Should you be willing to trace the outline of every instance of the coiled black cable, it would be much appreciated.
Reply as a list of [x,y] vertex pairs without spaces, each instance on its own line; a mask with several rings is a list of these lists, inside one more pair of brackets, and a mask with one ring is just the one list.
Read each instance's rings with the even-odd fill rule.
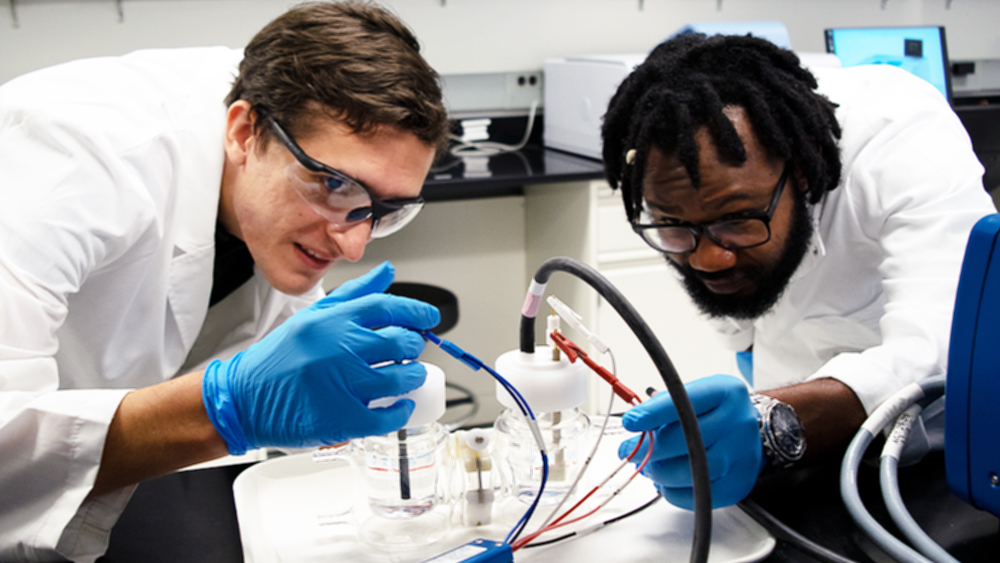
[[[553,272],[562,271],[580,279],[597,291],[616,311],[636,336],[647,352],[659,372],[674,403],[685,439],[693,478],[694,508],[694,530],[690,563],[707,563],[711,543],[712,513],[710,482],[707,458],[696,416],[683,384],[672,363],[655,335],[631,304],[606,278],[590,266],[569,257],[553,257],[540,266],[534,276],[535,283],[544,287]],[[526,353],[534,353],[535,345],[534,317],[528,317],[522,312],[520,331],[520,350]]]
[[802,552],[811,556],[822,563],[858,563],[853,560],[837,553],[810,540],[779,520],[755,502],[749,499],[745,499],[736,505],[749,515],[776,538],[785,542]]

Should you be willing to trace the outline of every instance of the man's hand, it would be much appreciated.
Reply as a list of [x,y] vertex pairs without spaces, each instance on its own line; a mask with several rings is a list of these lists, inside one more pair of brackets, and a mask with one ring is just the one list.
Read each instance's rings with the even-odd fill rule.
[[304,447],[333,444],[357,437],[389,433],[405,425],[414,407],[412,401],[402,400],[389,407],[371,409],[366,405],[375,398],[404,394],[422,385],[427,371],[418,363],[393,363],[374,368],[376,364],[416,359],[424,350],[424,339],[415,331],[433,328],[440,320],[438,309],[419,301],[382,293],[393,280],[392,266],[386,262],[359,279],[348,282],[307,309],[298,312],[265,338],[225,362],[214,361],[205,369],[202,388],[204,403],[210,419],[234,455],[261,446]]
[[[734,505],[750,493],[762,469],[763,449],[758,427],[758,416],[744,381],[729,375],[714,375],[687,384],[686,389],[698,420],[707,455],[710,475],[713,508]],[[624,413],[623,426],[633,432],[654,431],[654,449],[643,474],[652,479],[661,495],[672,504],[690,510],[694,507],[692,479],[684,435],[670,393],[663,392]],[[638,438],[633,438],[620,445],[619,456],[623,459],[634,449]],[[645,457],[647,446],[645,442],[632,461],[639,462]]]

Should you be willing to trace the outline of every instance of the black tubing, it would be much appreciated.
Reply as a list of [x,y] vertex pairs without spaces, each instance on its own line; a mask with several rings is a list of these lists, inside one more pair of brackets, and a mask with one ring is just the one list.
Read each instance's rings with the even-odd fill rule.
[[745,499],[736,505],[749,515],[776,538],[785,542],[802,552],[809,555],[823,563],[857,563],[856,561],[835,552],[806,538],[775,517],[755,502],[749,499]]
[[[707,458],[696,416],[683,384],[673,365],[658,339],[639,314],[621,293],[602,275],[590,266],[569,257],[553,257],[540,266],[533,279],[539,284],[545,285],[553,272],[562,271],[577,277],[592,287],[612,306],[633,332],[646,350],[660,374],[674,403],[685,438],[693,480],[694,504],[694,529],[690,563],[707,563],[711,543],[712,513],[710,482]],[[522,315],[520,329],[521,352],[534,353],[535,344],[534,331],[534,318]]]

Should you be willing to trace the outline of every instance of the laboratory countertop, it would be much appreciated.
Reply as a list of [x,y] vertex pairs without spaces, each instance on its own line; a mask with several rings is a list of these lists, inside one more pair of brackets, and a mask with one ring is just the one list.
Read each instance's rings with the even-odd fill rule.
[[447,154],[432,169],[425,182],[422,194],[428,202],[514,195],[522,195],[524,185],[593,180],[605,177],[601,161],[545,147],[539,144],[529,144],[518,151],[503,153],[490,156],[471,156],[455,157]]
[[[468,156],[458,158],[447,155],[434,166],[425,181],[423,195],[430,202],[523,194],[524,185],[604,179],[603,163],[599,160],[545,147],[542,141],[543,116],[539,116],[527,146],[518,151],[489,156]],[[984,182],[988,191],[1000,189],[1000,131],[997,126],[1000,121],[1000,106],[994,105],[957,106],[955,111],[969,132],[975,151],[985,168]],[[525,118],[506,118],[494,121],[495,141],[510,144],[516,143],[524,133]]]
[[[145,562],[232,563],[244,561],[232,488],[233,480],[250,465],[245,464],[181,472],[141,483],[112,533],[109,550],[99,563]],[[838,466],[833,464],[767,477],[759,483],[751,498],[798,532],[829,549],[860,563],[881,563],[890,561],[851,521],[840,500],[837,482]],[[938,542],[964,563],[995,562],[1000,549],[997,518],[969,507],[950,494],[945,482],[943,455],[931,454],[918,465],[901,469],[899,474],[902,496],[914,519]],[[863,466],[859,476],[861,495],[875,518],[888,526],[889,519],[881,504],[875,467]],[[765,559],[765,563],[812,563],[817,561],[779,538],[776,549]]]

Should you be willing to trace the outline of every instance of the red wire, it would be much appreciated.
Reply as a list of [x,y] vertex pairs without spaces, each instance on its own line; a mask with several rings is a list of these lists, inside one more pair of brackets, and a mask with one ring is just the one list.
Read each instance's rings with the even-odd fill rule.
[[[542,534],[550,531],[585,519],[604,507],[604,504],[599,505],[588,512],[582,515],[564,522],[562,520],[584,503],[592,495],[599,490],[601,486],[596,486],[570,508],[543,529],[538,530],[519,539],[512,546],[512,551],[517,551]],[[645,456],[626,483],[631,482],[642,470],[650,460],[654,442],[652,431],[643,433],[636,446],[625,460],[631,460],[638,451],[647,435],[649,439],[649,447]]]
[[[560,332],[553,331],[550,335],[555,343],[567,356],[572,363],[579,358],[594,372],[611,385],[613,392],[633,406],[642,402],[641,398],[612,374],[595,362],[576,344]],[[522,537],[512,544],[512,551],[518,550],[540,535],[556,528],[580,521],[592,515],[605,505],[599,505],[585,514],[567,521],[561,522],[599,490],[601,486],[596,486],[570,508],[544,528]],[[630,461],[638,452],[647,436],[649,440],[649,447],[643,460],[637,467],[626,483],[630,482],[639,474],[649,461],[653,448],[653,435],[651,431],[643,433],[632,452],[626,457],[626,461]]]

